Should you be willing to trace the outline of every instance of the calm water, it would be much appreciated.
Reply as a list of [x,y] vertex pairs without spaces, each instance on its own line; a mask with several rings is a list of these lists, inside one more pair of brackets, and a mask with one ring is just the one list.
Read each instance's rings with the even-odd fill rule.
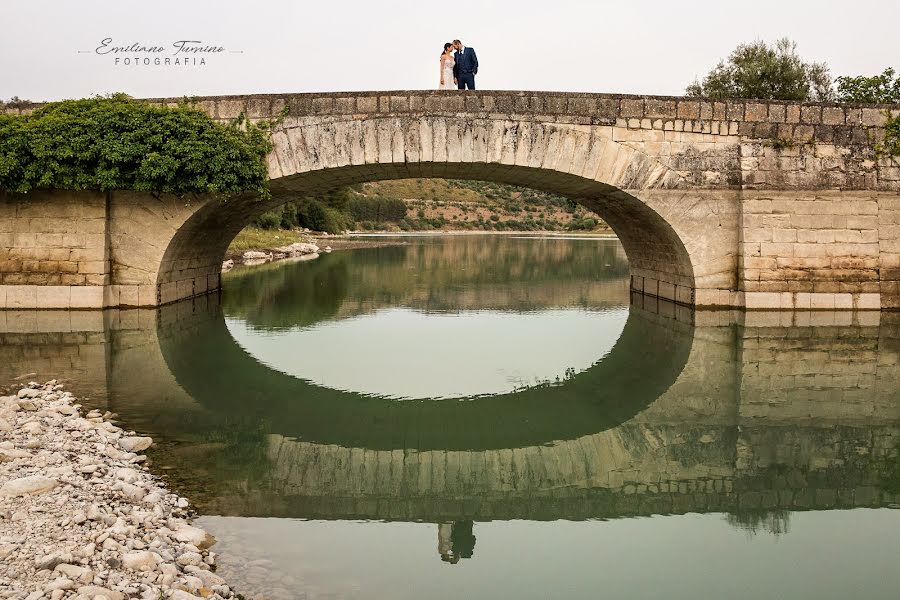
[[0,378],[70,378],[76,391],[119,413],[125,426],[154,435],[153,468],[196,504],[202,524],[219,538],[220,570],[244,595],[269,598],[848,598],[897,598],[900,585],[900,314],[696,312],[643,298],[629,298],[627,261],[617,241],[478,237],[404,239],[405,245],[335,252],[307,262],[283,262],[227,273],[222,295],[149,311],[0,313]]

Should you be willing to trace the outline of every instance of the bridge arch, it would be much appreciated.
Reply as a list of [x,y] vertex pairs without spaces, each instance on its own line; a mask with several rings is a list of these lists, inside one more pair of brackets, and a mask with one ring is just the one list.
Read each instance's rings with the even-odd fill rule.
[[271,198],[239,197],[224,203],[207,201],[194,210],[165,245],[156,276],[161,304],[218,287],[218,268],[232,238],[258,215],[294,198],[357,183],[400,178],[446,178],[481,180],[529,187],[570,197],[602,217],[619,237],[630,263],[633,289],[684,304],[694,305],[696,288],[734,289],[733,249],[712,247],[708,242],[731,216],[726,209],[719,215],[706,199],[689,193],[681,176],[634,144],[621,141],[615,127],[493,118],[430,116],[426,114],[414,117],[376,117],[339,120],[333,117],[288,119],[273,133],[273,150],[267,158],[272,192]]

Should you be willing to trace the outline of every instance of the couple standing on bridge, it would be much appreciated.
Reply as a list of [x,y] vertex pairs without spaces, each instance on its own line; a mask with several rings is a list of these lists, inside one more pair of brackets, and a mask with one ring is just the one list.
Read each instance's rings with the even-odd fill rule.
[[466,89],[475,90],[475,76],[478,71],[478,60],[474,49],[465,46],[457,39],[450,43],[445,43],[443,52],[440,59],[440,82],[439,89],[443,90],[456,89],[462,90]]

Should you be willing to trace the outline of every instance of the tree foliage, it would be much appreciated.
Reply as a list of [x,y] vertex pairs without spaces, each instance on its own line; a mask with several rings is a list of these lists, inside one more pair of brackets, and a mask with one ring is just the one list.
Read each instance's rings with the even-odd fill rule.
[[828,100],[832,98],[831,78],[827,66],[823,63],[806,62],[796,53],[796,43],[784,37],[771,45],[763,41],[739,45],[726,60],[721,61],[702,81],[696,80],[686,88],[686,93],[691,96],[700,96],[719,99],[726,98],[745,98],[814,101]]
[[353,220],[348,211],[348,206],[352,193],[351,188],[344,187],[333,191],[316,196],[302,197],[288,202],[257,217],[253,224],[264,229],[275,229],[279,228],[290,229],[298,227],[331,233],[340,233],[351,227]]
[[841,102],[887,104],[900,104],[900,75],[896,76],[894,68],[887,68],[881,74],[872,76],[841,76],[836,79],[837,89],[836,99]]
[[154,106],[118,93],[112,96],[48,103],[26,116],[0,115],[0,189],[24,193],[37,187],[76,190],[130,190],[172,194],[199,193],[228,194],[250,190],[266,194],[267,171],[264,159],[270,148],[269,123],[254,125],[240,119],[228,124],[217,123],[200,110],[186,103],[174,108]]
[[350,215],[357,221],[390,222],[398,222],[406,216],[407,207],[405,202],[397,198],[357,196],[350,200],[348,206]]

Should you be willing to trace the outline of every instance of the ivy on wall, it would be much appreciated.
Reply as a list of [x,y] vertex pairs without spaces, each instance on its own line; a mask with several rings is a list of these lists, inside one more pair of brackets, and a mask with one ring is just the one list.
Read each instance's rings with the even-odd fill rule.
[[885,135],[883,143],[879,147],[879,152],[900,158],[900,112],[894,116],[888,116],[885,125]]
[[218,123],[187,101],[176,107],[160,107],[132,99],[123,93],[110,96],[48,103],[26,116],[0,114],[0,189],[16,192],[26,192],[38,188],[77,190],[130,190],[181,195],[191,193],[226,195],[246,191],[268,195],[265,156],[270,150],[271,122],[252,124],[242,117],[228,124]]

